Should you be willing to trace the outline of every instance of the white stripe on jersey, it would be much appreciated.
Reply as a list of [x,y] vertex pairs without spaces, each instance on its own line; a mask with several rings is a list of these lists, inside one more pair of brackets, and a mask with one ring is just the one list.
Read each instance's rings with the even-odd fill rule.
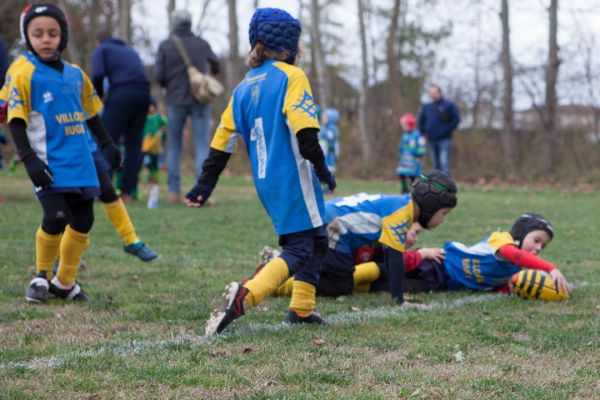
[[225,152],[232,154],[233,153],[235,149],[235,145],[240,135],[238,132],[232,132],[232,133],[226,144]]
[[335,249],[342,235],[347,233],[366,234],[379,232],[382,228],[382,221],[380,216],[374,213],[360,212],[354,212],[336,218],[328,223],[329,248]]
[[315,228],[323,225],[324,223],[319,212],[318,205],[313,185],[313,179],[312,168],[309,161],[302,157],[299,151],[298,139],[292,130],[288,120],[286,117],[286,123],[290,136],[290,140],[297,167],[301,188],[306,206],[311,220],[312,226]]
[[44,118],[42,114],[33,110],[29,114],[29,118],[26,129],[27,135],[30,145],[38,157],[48,165],[47,148],[46,137],[47,135]]
[[469,247],[459,242],[452,242],[452,245],[461,251],[468,254],[484,256],[492,254],[492,255],[496,253],[496,249],[492,246],[485,242],[480,242],[474,245]]

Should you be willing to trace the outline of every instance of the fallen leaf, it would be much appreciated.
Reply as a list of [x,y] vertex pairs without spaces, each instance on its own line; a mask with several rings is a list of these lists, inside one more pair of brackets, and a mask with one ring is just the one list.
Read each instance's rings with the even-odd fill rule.
[[464,361],[465,357],[464,358],[464,353],[462,351],[458,351],[458,352],[454,354],[454,357],[455,361],[459,362],[459,363]]
[[254,349],[249,347],[247,347],[243,349],[242,353],[245,354],[249,354],[254,352]]
[[326,343],[324,339],[314,339],[313,342],[315,345],[320,346],[325,344]]
[[139,276],[137,275],[133,275],[132,278],[133,281],[135,282],[139,281]]
[[362,311],[361,310],[361,309],[357,307],[353,306],[351,307],[351,311],[356,312]]

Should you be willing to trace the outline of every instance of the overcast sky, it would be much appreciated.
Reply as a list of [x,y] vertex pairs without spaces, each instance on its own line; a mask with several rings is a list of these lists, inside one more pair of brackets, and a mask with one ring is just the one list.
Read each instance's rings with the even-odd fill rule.
[[[499,14],[500,0],[429,1],[430,5],[416,7],[424,1],[408,0],[408,15],[413,19],[418,19],[427,27],[433,29],[451,24],[453,33],[436,47],[436,60],[431,78],[443,86],[459,87],[470,93],[474,75],[475,56],[478,48],[481,62],[484,66],[496,62],[500,48],[500,25]],[[562,102],[589,103],[595,95],[580,83],[572,81],[574,75],[582,75],[587,54],[582,50],[589,43],[598,43],[600,36],[600,0],[562,0],[559,5],[559,44],[562,58],[559,92]],[[547,6],[550,0],[520,0],[511,2],[511,35],[513,59],[517,66],[540,66],[545,62],[548,41],[547,26]],[[339,53],[345,55],[344,59],[334,60],[346,66],[345,77],[353,83],[357,83],[360,53],[356,1],[342,1],[340,6],[334,6],[330,11],[330,17],[342,25],[339,29],[344,41]],[[153,44],[153,52],[157,49],[159,42],[168,36],[168,30],[166,10],[167,0],[144,0],[136,3],[133,15],[135,26],[142,27]],[[228,52],[228,29],[226,0],[211,0],[208,14],[210,18],[202,24],[202,34],[211,44],[217,54],[224,55]],[[247,29],[253,10],[254,1],[238,0],[238,12],[241,53],[249,51]],[[281,7],[297,18],[300,4],[297,0],[260,0],[260,7]],[[188,0],[177,0],[178,8],[188,8],[193,16],[193,28],[197,28],[201,12],[200,1]],[[527,108],[532,104],[522,82],[516,81],[516,108]],[[375,37],[384,35],[390,23],[386,21],[370,27]],[[481,79],[486,82],[499,73],[498,69],[484,68]],[[600,74],[600,57],[593,51],[590,57],[593,70]],[[370,0],[390,9],[392,0]],[[144,59],[152,64],[152,55],[145,52]],[[539,91],[542,92],[543,74],[540,70]],[[594,87],[598,87],[600,80],[596,78]],[[539,90],[528,84],[533,91]],[[309,34],[304,28],[303,35]],[[373,51],[383,51],[382,47]]]

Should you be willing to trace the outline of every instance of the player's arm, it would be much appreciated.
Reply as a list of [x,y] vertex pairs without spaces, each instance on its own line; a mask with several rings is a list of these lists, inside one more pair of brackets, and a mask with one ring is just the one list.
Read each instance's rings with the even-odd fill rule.
[[238,137],[233,116],[233,95],[222,115],[220,124],[211,143],[211,147],[208,156],[203,164],[201,175],[195,185],[185,197],[184,202],[188,207],[197,208],[202,207],[212,193],[218,181],[220,175],[225,168],[234,150],[236,141]]
[[85,121],[92,135],[96,140],[100,149],[103,153],[112,168],[120,168],[122,161],[122,156],[117,146],[109,134],[99,115],[97,114]]
[[327,167],[322,149],[318,141],[318,137],[319,129],[315,128],[305,128],[298,132],[297,137],[299,146],[299,150],[302,157],[310,161],[313,165],[316,174],[320,181],[327,184],[332,192],[335,189],[336,185],[335,179]]
[[47,188],[53,183],[53,179],[51,171],[46,163],[40,159],[32,148],[28,139],[26,128],[26,122],[21,118],[12,118],[9,123],[9,129],[19,157],[23,163],[32,182],[36,187]]
[[414,270],[420,266],[423,262],[423,258],[420,252],[421,249],[417,250],[406,250],[403,254],[405,274],[410,272]]
[[313,106],[312,92],[306,75],[300,69],[293,69],[288,77],[288,84],[282,112],[285,114],[288,120],[291,130],[296,133],[299,147],[299,151],[303,158],[307,159],[313,164],[315,172],[321,182],[328,184],[330,190],[334,190],[336,186],[335,179],[327,167],[322,149],[318,141],[318,134],[320,129],[318,121],[315,115],[305,108]]
[[552,264],[530,253],[524,251],[511,244],[506,244],[499,249],[498,253],[507,260],[524,268],[535,269],[544,271],[550,274],[557,288],[568,293],[570,290],[568,283],[558,268]]
[[400,304],[404,303],[404,298],[403,294],[404,286],[404,278],[405,272],[404,257],[403,253],[390,247],[386,247],[384,250],[384,268],[387,273],[388,283],[391,296],[395,300]]

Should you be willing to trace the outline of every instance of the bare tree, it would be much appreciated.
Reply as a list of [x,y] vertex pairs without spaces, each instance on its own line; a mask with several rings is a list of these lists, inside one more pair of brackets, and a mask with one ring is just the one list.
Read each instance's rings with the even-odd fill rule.
[[501,0],[501,11],[500,15],[502,28],[502,51],[501,55],[504,81],[503,102],[503,122],[502,141],[504,157],[507,161],[508,168],[511,173],[515,171],[515,164],[517,159],[516,154],[517,145],[514,130],[513,103],[513,71],[510,47],[510,33],[508,0]]
[[361,81],[358,106],[358,116],[359,124],[358,129],[362,152],[363,160],[370,161],[372,158],[372,142],[369,137],[367,127],[367,110],[368,80],[368,66],[367,43],[365,24],[365,13],[363,0],[357,0],[358,8],[359,32],[361,47]]
[[560,61],[558,55],[557,33],[558,25],[557,11],[558,9],[558,0],[551,0],[549,10],[549,42],[548,59],[546,69],[546,89],[545,112],[544,126],[545,130],[545,139],[543,142],[542,158],[543,162],[543,170],[548,174],[554,173],[557,159],[557,135],[556,118],[557,102],[556,87],[558,72]]
[[171,16],[176,7],[176,0],[170,0],[168,1],[167,10],[168,24],[169,28],[169,32],[171,32],[173,27],[172,28],[172,23]]
[[237,18],[237,0],[228,0],[229,37],[229,56],[227,62],[227,81],[228,91],[232,92],[240,77],[239,74],[239,38]]
[[318,95],[318,100],[322,108],[326,108],[331,106],[331,96],[332,98],[331,83],[328,74],[321,38],[322,38],[320,27],[321,19],[321,5],[319,4],[319,0],[310,0],[310,23],[311,50],[313,57],[316,73],[316,91]]
[[119,0],[119,24],[120,34],[123,40],[127,42],[128,44],[132,44],[132,33],[131,18],[131,14],[132,0]]
[[398,33],[399,29],[399,21],[401,0],[394,0],[394,2],[391,14],[391,22],[386,43],[387,62],[389,83],[390,103],[393,110],[397,111],[401,109],[402,104],[401,99],[400,82]]

